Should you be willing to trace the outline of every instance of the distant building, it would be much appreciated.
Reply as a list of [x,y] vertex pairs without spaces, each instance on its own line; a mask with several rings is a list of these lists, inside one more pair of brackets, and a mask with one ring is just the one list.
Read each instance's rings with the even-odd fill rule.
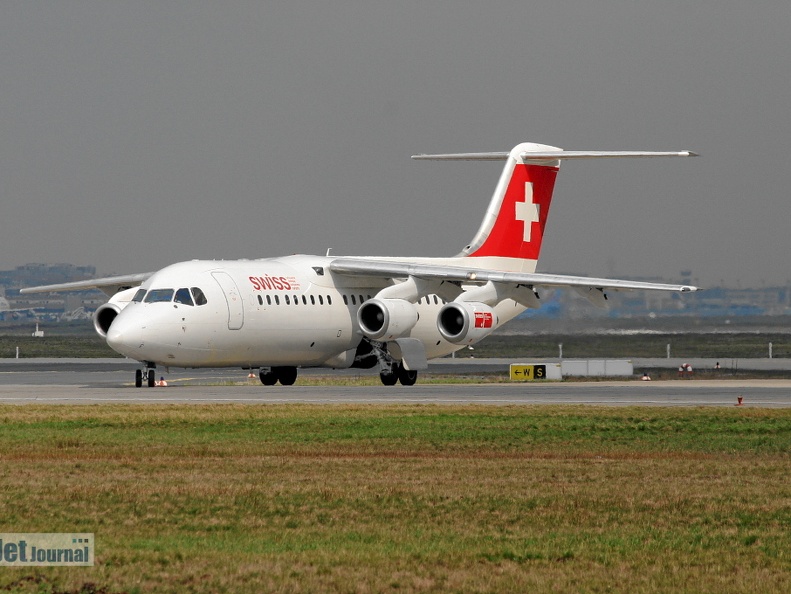
[[96,277],[96,269],[92,266],[78,266],[71,264],[49,264],[33,263],[17,267],[11,271],[0,271],[0,284],[10,288],[20,288],[24,286],[31,286],[45,284],[52,284],[90,279]]
[[34,263],[16,267],[14,270],[0,271],[0,294],[5,294],[4,311],[0,311],[0,320],[6,321],[25,320],[32,318],[50,321],[56,321],[76,310],[82,310],[86,315],[91,313],[107,299],[101,292],[94,290],[71,293],[60,293],[28,295],[20,295],[19,290],[25,287],[63,283],[90,279],[96,277],[96,269],[92,266],[78,266],[66,263],[52,264]]

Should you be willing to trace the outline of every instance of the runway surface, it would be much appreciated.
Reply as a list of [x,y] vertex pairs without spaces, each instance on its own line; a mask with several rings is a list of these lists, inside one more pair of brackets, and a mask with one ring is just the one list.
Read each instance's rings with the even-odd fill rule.
[[[0,364],[0,404],[195,403],[242,403],[255,404],[300,403],[325,404],[345,403],[533,405],[559,404],[566,405],[578,404],[616,406],[736,406],[740,396],[744,407],[791,408],[791,380],[741,380],[613,381],[530,383],[439,384],[419,383],[413,387],[357,386],[264,386],[256,379],[247,380],[242,370],[181,370],[166,375],[170,385],[166,388],[133,388],[132,381],[135,363],[122,360],[69,361],[45,360],[14,362],[6,360]],[[332,371],[302,371],[304,377],[318,373],[329,375]],[[365,375],[369,373],[349,371],[345,375]]]

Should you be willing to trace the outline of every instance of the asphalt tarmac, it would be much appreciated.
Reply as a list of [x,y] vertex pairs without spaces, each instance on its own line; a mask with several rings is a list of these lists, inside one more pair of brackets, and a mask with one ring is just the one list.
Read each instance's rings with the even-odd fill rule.
[[[237,369],[173,370],[169,373],[157,370],[169,380],[167,388],[135,388],[132,383],[136,362],[119,359],[97,360],[21,360],[0,360],[0,404],[189,403],[245,403],[254,404],[299,403],[327,404],[344,403],[536,405],[556,404],[569,405],[577,404],[613,406],[734,406],[753,407],[791,408],[791,380],[681,380],[644,382],[637,380],[614,381],[517,383],[441,384],[419,383],[412,387],[304,386],[263,386],[256,378],[247,380],[245,371]],[[490,371],[501,364],[481,361],[432,365],[427,375],[452,371],[470,373]],[[305,370],[300,372],[303,376],[318,374],[367,375],[371,373],[356,371]]]

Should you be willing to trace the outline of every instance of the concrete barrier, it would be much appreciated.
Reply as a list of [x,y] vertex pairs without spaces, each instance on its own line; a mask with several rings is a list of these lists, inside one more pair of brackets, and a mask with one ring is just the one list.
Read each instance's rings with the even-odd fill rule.
[[629,377],[634,375],[634,367],[631,360],[564,360],[560,363],[562,376],[585,377]]

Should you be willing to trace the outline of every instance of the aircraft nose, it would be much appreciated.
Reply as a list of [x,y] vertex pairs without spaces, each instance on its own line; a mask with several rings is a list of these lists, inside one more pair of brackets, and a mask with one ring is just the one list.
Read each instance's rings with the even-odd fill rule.
[[107,332],[106,337],[106,342],[113,350],[127,356],[131,356],[130,352],[139,350],[145,344],[144,335],[144,328],[132,318],[124,316],[122,311],[113,322]]

